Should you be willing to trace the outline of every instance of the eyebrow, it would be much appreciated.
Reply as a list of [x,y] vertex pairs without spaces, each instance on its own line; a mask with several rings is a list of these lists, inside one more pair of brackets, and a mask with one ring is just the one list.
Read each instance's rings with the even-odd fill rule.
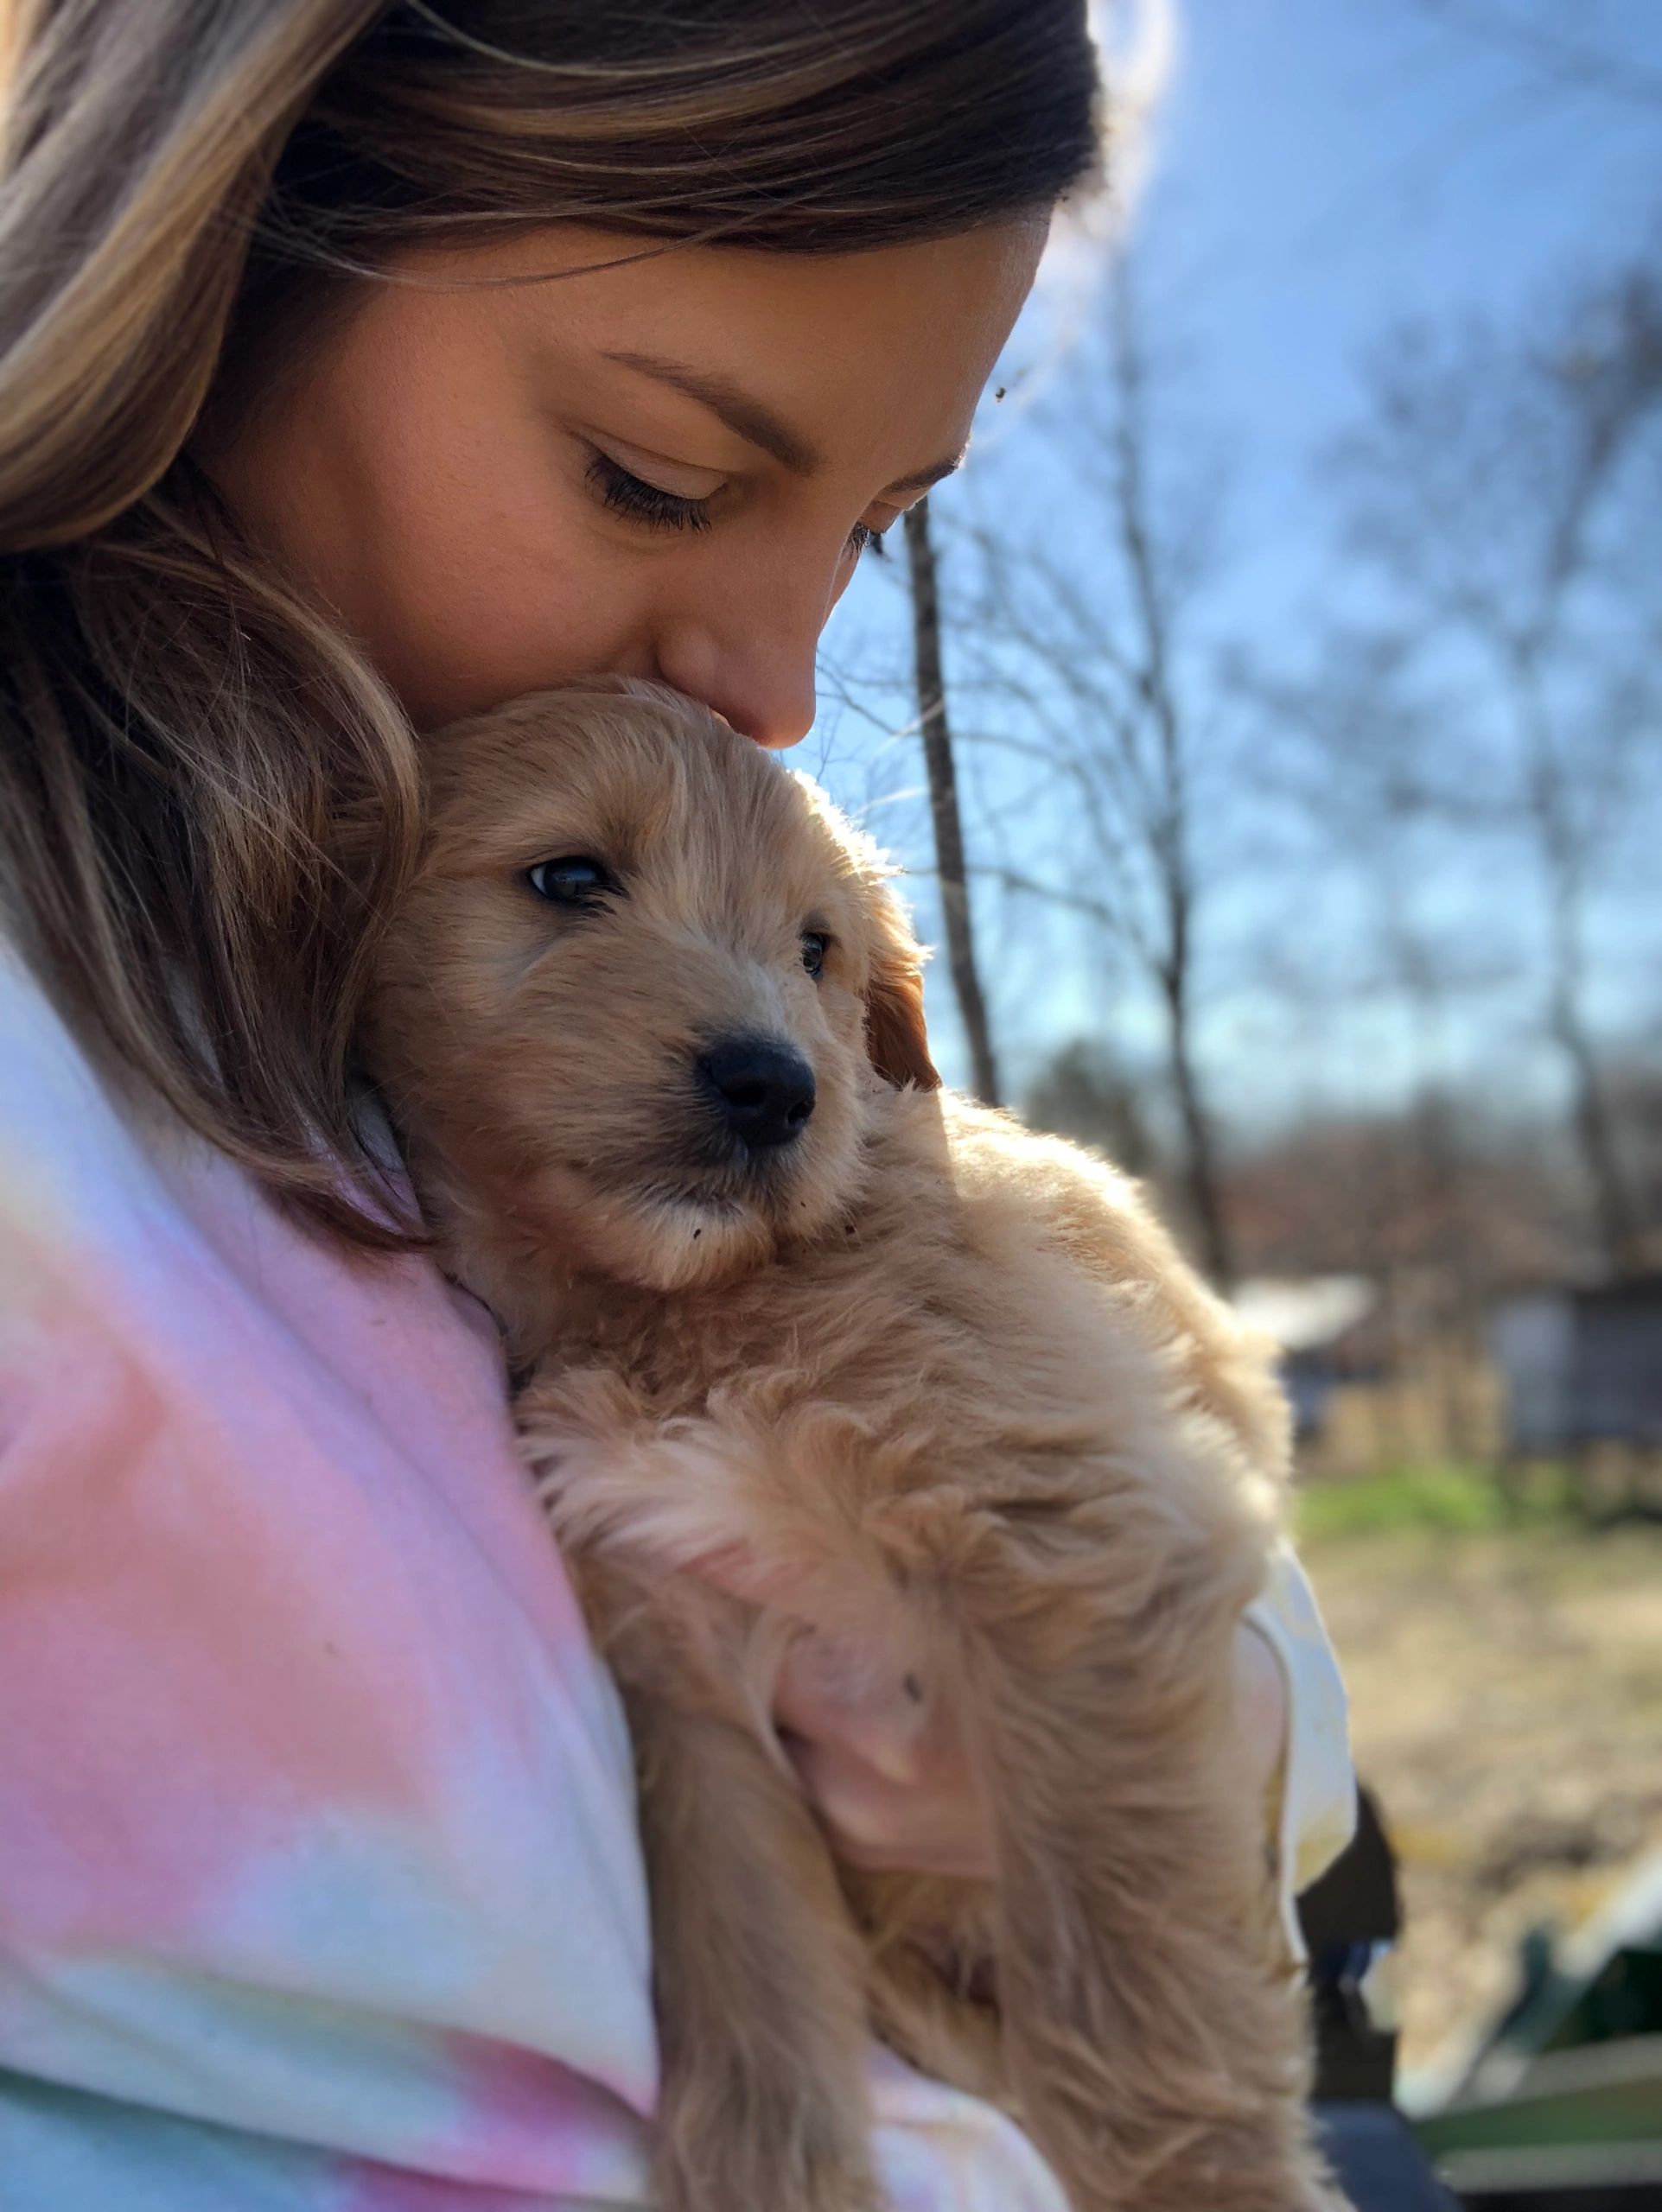
[[927,492],[933,486],[959,469],[964,463],[965,453],[961,452],[947,456],[925,468],[897,480],[887,488],[889,492],[900,493]]
[[[731,431],[773,458],[794,474],[808,477],[822,467],[824,456],[812,443],[769,408],[723,378],[656,356],[629,352],[606,352],[604,359],[671,387],[706,407]],[[886,489],[894,493],[922,492],[960,467],[964,455],[960,452],[895,480]]]

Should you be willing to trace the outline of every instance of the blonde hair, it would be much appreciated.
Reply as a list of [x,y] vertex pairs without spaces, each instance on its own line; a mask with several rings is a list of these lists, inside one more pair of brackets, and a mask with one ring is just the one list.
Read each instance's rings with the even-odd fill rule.
[[367,1246],[398,1241],[357,1116],[352,1042],[376,923],[408,875],[421,825],[416,741],[398,703],[347,639],[244,543],[191,459],[189,440],[203,413],[254,397],[296,333],[411,244],[510,225],[585,220],[640,236],[818,253],[950,233],[1055,200],[1091,164],[1096,80],[1081,0],[11,0],[0,56],[0,893],[8,926],[87,1045],[313,1222]]

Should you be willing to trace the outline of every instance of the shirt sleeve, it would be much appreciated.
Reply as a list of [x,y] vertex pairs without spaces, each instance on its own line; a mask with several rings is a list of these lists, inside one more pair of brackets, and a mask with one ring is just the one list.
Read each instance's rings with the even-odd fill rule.
[[1245,1617],[1276,1653],[1288,1692],[1288,1739],[1276,1819],[1274,1856],[1283,1925],[1293,1956],[1302,1961],[1307,1955],[1296,1912],[1296,1897],[1330,1866],[1350,1841],[1356,1826],[1355,1779],[1349,1742],[1348,1701],[1336,1659],[1309,1581],[1290,1547],[1283,1546],[1275,1558],[1269,1582]]

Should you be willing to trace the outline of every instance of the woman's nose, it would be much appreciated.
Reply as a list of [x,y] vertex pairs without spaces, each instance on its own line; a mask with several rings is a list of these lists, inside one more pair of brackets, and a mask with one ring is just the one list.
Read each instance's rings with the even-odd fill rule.
[[768,747],[789,747],[808,734],[816,713],[814,676],[818,640],[831,601],[798,613],[794,620],[772,620],[735,591],[735,603],[713,617],[685,619],[663,626],[657,641],[658,671],[665,681],[712,709],[738,731]]

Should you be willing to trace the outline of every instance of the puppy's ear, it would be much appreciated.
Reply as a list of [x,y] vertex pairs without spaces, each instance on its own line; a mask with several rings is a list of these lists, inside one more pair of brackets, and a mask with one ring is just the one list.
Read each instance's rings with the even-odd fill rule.
[[939,1090],[942,1080],[931,1058],[926,1029],[922,976],[924,954],[913,936],[900,903],[884,885],[871,883],[869,899],[878,933],[865,1000],[865,1034],[868,1056],[879,1074],[898,1089],[909,1082],[922,1090]]
[[837,873],[854,888],[862,909],[868,944],[868,979],[864,994],[866,1054],[876,1071],[897,1090],[909,1083],[922,1090],[939,1090],[942,1081],[931,1059],[926,1029],[922,976],[925,955],[913,933],[906,911],[888,884],[892,868],[871,838],[852,824],[815,783],[798,772],[792,779],[825,833],[839,849]]

